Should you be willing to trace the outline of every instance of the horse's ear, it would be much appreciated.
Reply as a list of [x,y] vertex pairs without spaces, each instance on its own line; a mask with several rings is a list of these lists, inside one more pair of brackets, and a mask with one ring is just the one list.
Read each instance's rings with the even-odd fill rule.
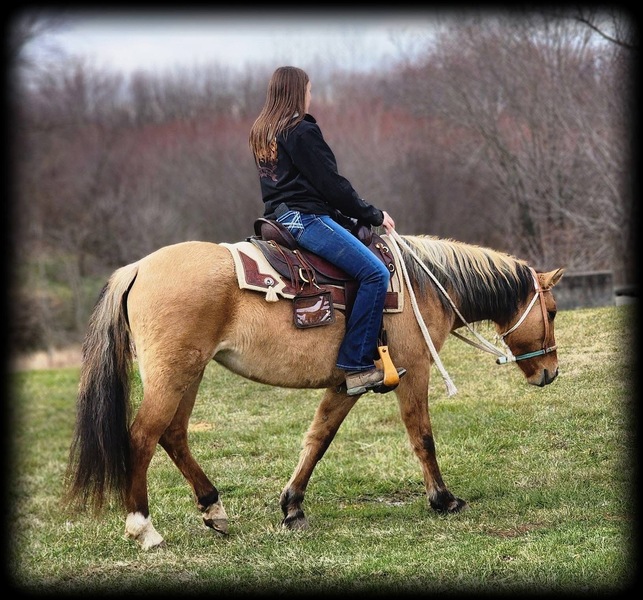
[[546,273],[542,273],[539,275],[541,282],[541,286],[545,289],[549,289],[555,286],[559,282],[562,277],[564,273],[565,268],[559,268],[557,269]]

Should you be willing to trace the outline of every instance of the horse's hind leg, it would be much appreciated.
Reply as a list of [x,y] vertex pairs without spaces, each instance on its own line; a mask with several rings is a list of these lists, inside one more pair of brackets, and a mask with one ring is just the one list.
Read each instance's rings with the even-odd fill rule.
[[302,508],[306,488],[315,467],[324,454],[334,437],[341,424],[357,400],[358,396],[348,396],[329,388],[326,392],[316,411],[312,422],[305,436],[298,464],[280,498],[280,504],[284,517],[282,524],[288,529],[305,529],[308,524]]
[[[222,533],[227,532],[227,516],[219,498],[218,492],[193,458],[187,444],[187,428],[203,373],[203,370],[197,377],[183,392],[173,389],[169,384],[162,393],[157,386],[149,385],[144,394],[144,398],[130,432],[132,449],[131,462],[132,466],[130,486],[127,501],[126,535],[136,540],[144,550],[164,545],[164,540],[155,529],[150,520],[147,487],[147,471],[158,442],[163,447],[192,487],[196,497],[198,507],[202,511],[205,524]],[[162,397],[163,403],[157,400]]]
[[159,439],[172,420],[180,402],[181,392],[169,390],[163,393],[158,386],[145,386],[143,400],[130,429],[131,454],[130,459],[130,474],[125,504],[128,515],[126,520],[125,531],[126,536],[136,540],[144,550],[164,545],[164,540],[154,527],[150,518],[147,485],[147,472]]
[[[164,545],[164,540],[154,527],[150,518],[147,483],[147,476],[149,465],[156,449],[157,443],[161,443],[193,487],[199,503],[204,502],[204,520],[209,520],[220,529],[224,528],[225,513],[218,500],[218,493],[195,462],[187,448],[187,422],[192,410],[204,367],[191,376],[179,377],[176,372],[172,373],[171,381],[157,373],[155,377],[148,374],[144,383],[144,398],[130,429],[131,454],[130,459],[131,468],[126,503],[127,516],[125,530],[126,536],[136,540],[144,550]],[[184,385],[179,384],[182,378]]]
[[186,391],[171,423],[160,438],[159,442],[176,465],[190,485],[194,493],[198,509],[202,512],[204,523],[219,533],[227,535],[228,527],[227,515],[220,500],[218,491],[205,474],[192,455],[188,445],[188,424],[194,405],[196,397],[203,373]]
[[447,488],[442,479],[436,456],[432,430],[428,407],[428,385],[429,377],[428,373],[414,372],[409,372],[396,390],[402,419],[405,425],[411,445],[421,464],[428,500],[432,508],[438,512],[451,513],[458,512],[467,507],[467,503],[463,500],[454,496]]

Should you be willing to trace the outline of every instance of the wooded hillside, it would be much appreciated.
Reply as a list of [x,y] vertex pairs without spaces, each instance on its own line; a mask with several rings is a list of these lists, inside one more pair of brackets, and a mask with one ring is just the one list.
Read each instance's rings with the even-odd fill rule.
[[[314,85],[311,110],[338,159],[340,169],[364,198],[392,214],[400,234],[430,234],[488,246],[517,255],[542,270],[565,266],[569,271],[613,270],[615,283],[633,283],[632,247],[635,222],[631,163],[633,87],[632,48],[625,39],[608,39],[575,18],[509,16],[455,21],[439,30],[421,60],[404,61],[377,72],[357,75],[339,68],[305,66]],[[18,351],[43,348],[81,340],[97,292],[114,268],[135,260],[166,244],[195,239],[232,243],[252,234],[252,221],[263,213],[258,178],[248,145],[248,132],[262,105],[272,68],[250,67],[236,73],[213,62],[209,67],[161,74],[138,72],[130,77],[102,70],[82,61],[58,58],[45,65],[21,62],[19,52],[32,30],[27,22],[14,39],[11,102],[12,214],[12,348]]]

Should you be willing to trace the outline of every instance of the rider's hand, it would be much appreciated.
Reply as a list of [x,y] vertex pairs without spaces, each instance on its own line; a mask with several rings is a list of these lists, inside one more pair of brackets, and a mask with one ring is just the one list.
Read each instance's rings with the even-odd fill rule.
[[389,233],[395,229],[395,223],[394,221],[386,211],[383,211],[384,218],[382,224],[388,234]]

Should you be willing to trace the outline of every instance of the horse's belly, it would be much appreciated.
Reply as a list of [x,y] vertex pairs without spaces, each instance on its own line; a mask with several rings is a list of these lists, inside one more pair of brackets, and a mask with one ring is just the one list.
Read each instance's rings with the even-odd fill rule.
[[303,388],[324,388],[339,384],[343,379],[343,373],[335,365],[341,332],[335,331],[336,325],[304,330],[295,329],[290,323],[284,323],[266,321],[261,329],[248,336],[248,322],[243,335],[222,340],[215,351],[214,360],[239,375],[262,383],[284,387]]

